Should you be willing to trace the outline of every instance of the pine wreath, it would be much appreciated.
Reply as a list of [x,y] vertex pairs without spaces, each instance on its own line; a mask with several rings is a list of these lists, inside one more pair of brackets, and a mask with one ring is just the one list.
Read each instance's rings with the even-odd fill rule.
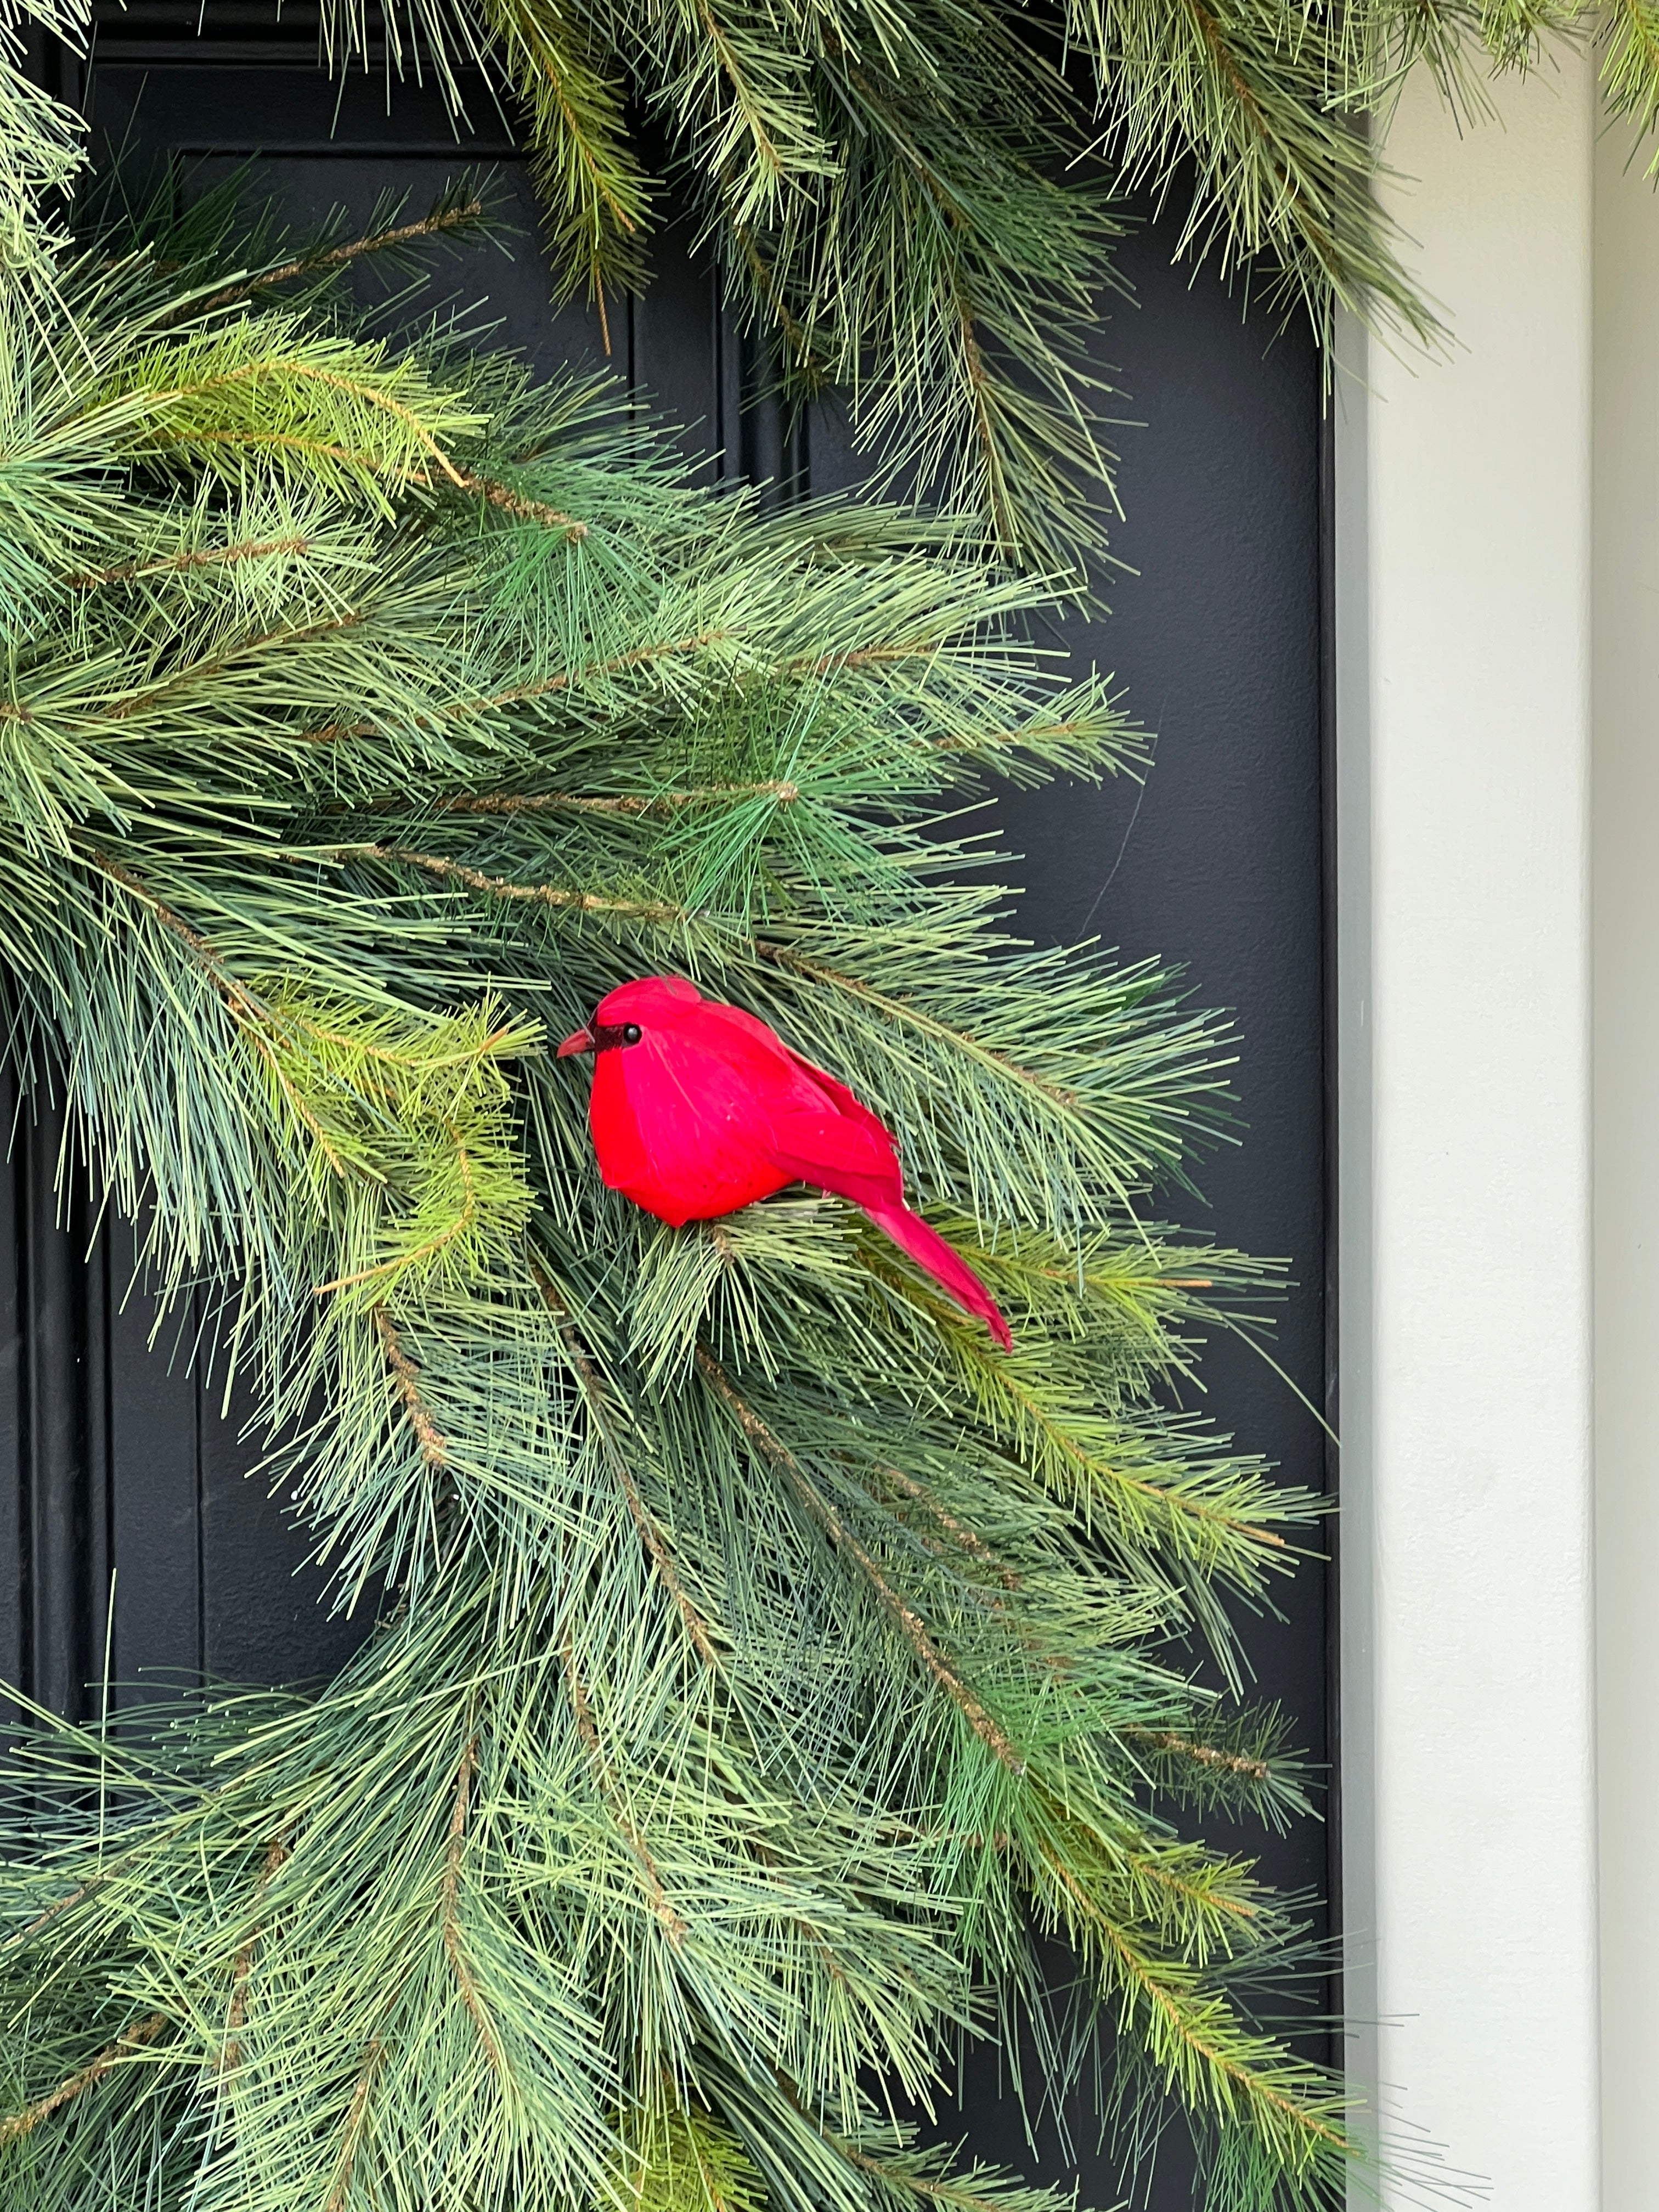
[[[14,78],[0,307],[1,945],[13,1054],[33,1085],[59,1092],[109,1201],[146,1224],[145,1266],[163,1302],[205,1290],[230,1353],[256,1380],[275,1471],[295,1480],[340,1602],[380,1605],[376,1635],[320,1696],[210,1696],[110,1735],[41,1721],[0,1795],[0,2204],[204,2211],[880,2212],[903,2204],[1047,2209],[1051,2197],[921,2142],[892,2110],[925,2102],[967,2036],[1062,2049],[1038,1946],[1062,1937],[1116,2028],[1115,2114],[1131,2144],[1184,2107],[1218,2208],[1336,2203],[1357,2150],[1343,2089],[1255,2008],[1297,1960],[1298,1917],[1236,1859],[1182,1837],[1190,1810],[1280,1820],[1307,1804],[1279,1718],[1196,1686],[1176,1639],[1204,1643],[1237,1687],[1226,1600],[1259,1597],[1312,1537],[1321,1506],[1166,1404],[1193,1327],[1259,1279],[1249,1261],[1157,1229],[1152,1209],[1218,1126],[1228,1047],[1155,969],[1021,947],[945,820],[988,780],[1141,774],[1145,744],[1102,682],[1058,683],[1030,634],[1052,592],[986,564],[970,532],[865,501],[774,514],[691,488],[672,450],[601,386],[534,384],[505,356],[366,334],[337,297],[343,241],[276,245],[212,194],[180,219],[53,233],[41,210],[73,173],[74,141]],[[1006,1357],[848,1206],[799,1193],[672,1231],[601,1187],[586,1140],[585,1080],[549,1048],[629,977],[678,972],[759,1014],[901,1129],[915,1200],[981,1273],[1016,1331]],[[416,230],[473,221],[464,195]]]

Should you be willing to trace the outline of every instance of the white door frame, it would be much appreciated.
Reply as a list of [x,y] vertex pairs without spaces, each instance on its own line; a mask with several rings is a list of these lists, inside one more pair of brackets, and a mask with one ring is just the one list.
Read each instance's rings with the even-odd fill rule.
[[1347,1988],[1356,2077],[1490,2188],[1499,2212],[1651,2212],[1659,2203],[1659,1888],[1650,1860],[1659,1823],[1659,200],[1627,158],[1631,129],[1599,118],[1593,54],[1581,48],[1496,91],[1501,118],[1461,132],[1425,78],[1412,84],[1388,135],[1389,201],[1454,342],[1437,363],[1346,334],[1336,436],[1338,971],[1344,1530],[1341,1706]]

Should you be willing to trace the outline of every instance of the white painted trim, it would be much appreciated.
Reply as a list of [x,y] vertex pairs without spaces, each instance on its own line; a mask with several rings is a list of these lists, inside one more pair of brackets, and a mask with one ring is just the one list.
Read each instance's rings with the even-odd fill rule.
[[1353,2056],[1455,2166],[1485,2175],[1500,2212],[1592,2212],[1599,2196],[1591,1563],[1589,835],[1593,57],[1579,49],[1528,82],[1501,87],[1503,122],[1461,136],[1425,78],[1410,87],[1389,134],[1390,199],[1416,243],[1410,258],[1456,333],[1455,354],[1437,365],[1354,346],[1338,447],[1340,1030],[1341,1044],[1345,1881],[1352,2008],[1376,2021]]
[[1659,1899],[1652,1856],[1659,1828],[1659,1434],[1654,1418],[1659,1347],[1659,204],[1638,164],[1627,165],[1628,133],[1613,130],[1598,144],[1595,185],[1594,888],[1595,1152],[1595,1388],[1598,1700],[1602,2060],[1602,2177],[1605,2212],[1653,2212],[1659,2193],[1653,2114],[1659,2106]]

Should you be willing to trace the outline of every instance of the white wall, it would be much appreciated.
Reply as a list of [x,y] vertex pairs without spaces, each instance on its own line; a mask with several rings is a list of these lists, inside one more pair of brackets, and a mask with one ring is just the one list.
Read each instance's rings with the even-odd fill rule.
[[1595,1433],[1604,2203],[1607,2212],[1652,2212],[1659,2198],[1659,1899],[1653,1848],[1659,1833],[1659,205],[1640,168],[1627,169],[1628,131],[1614,126],[1597,146],[1595,185],[1594,881],[1595,1152]]
[[1344,1754],[1352,2004],[1381,2023],[1358,2053],[1456,2166],[1486,2176],[1500,2212],[1591,2212],[1598,2190],[1590,1439],[1590,985],[1588,878],[1590,729],[1592,61],[1581,54],[1501,96],[1504,122],[1461,138],[1425,80],[1413,87],[1389,137],[1390,200],[1417,242],[1410,257],[1455,331],[1456,353],[1437,366],[1370,349],[1365,382],[1344,392],[1338,454],[1344,1472]]

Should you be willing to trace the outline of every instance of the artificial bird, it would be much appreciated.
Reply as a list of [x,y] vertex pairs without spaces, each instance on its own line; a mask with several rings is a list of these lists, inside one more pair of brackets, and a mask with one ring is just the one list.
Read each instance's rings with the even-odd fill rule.
[[878,1117],[833,1077],[790,1048],[766,1023],[734,1006],[706,999],[684,978],[650,977],[621,986],[601,1000],[592,1022],[560,1043],[557,1056],[594,1055],[588,1121],[604,1182],[672,1226],[729,1213],[798,1181],[842,1197],[860,1208],[963,1309],[982,1320],[1005,1350],[1012,1347],[1008,1325],[984,1285],[949,1243],[905,1205],[896,1140]]

